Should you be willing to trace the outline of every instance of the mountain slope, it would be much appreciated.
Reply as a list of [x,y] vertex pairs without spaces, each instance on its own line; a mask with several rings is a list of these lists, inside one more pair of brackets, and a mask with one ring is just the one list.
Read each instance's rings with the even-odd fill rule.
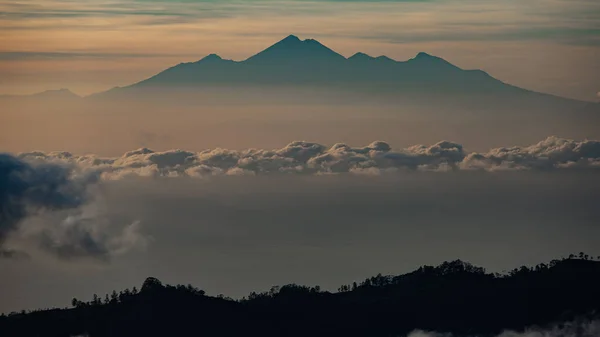
[[399,62],[383,56],[373,57],[359,53],[347,59],[313,39],[301,40],[291,35],[246,60],[238,62],[223,59],[214,53],[196,62],[181,63],[150,78],[124,88],[163,87],[174,88],[178,87],[224,85],[234,86],[243,85],[320,85],[344,87],[378,87],[385,89],[421,90],[425,87],[433,88],[440,87],[451,90],[459,89],[473,91],[500,90],[505,84],[479,71],[465,71],[440,58],[421,52],[409,61]]
[[49,90],[28,95],[0,95],[0,98],[19,99],[25,99],[48,100],[78,100],[82,98],[82,97],[65,88],[61,88],[63,89]]
[[[245,94],[252,97],[251,90],[266,90],[266,100],[277,100],[303,90],[314,91],[311,95],[298,94],[298,99],[310,99],[309,96],[330,96],[341,93],[338,98],[348,97],[349,92],[356,99],[372,99],[406,103],[408,99],[423,104],[444,108],[450,105],[465,110],[486,110],[492,107],[497,111],[530,110],[577,111],[585,107],[585,102],[534,92],[507,84],[480,70],[464,70],[439,57],[422,52],[407,61],[396,61],[385,56],[373,57],[361,52],[346,58],[313,39],[302,40],[291,35],[243,61],[225,60],[214,53],[196,62],[182,63],[161,72],[147,79],[128,86],[93,95],[98,98],[131,97],[150,99],[176,94],[221,89],[233,89],[233,95],[240,98]],[[231,91],[226,96],[231,97]]]
[[304,64],[325,64],[329,63],[334,64],[337,62],[342,62],[346,59],[341,55],[328,48],[317,41],[313,39],[300,40],[297,36],[291,35],[244,61],[247,64],[259,65],[259,64],[272,66],[281,64],[300,66]]
[[[247,298],[237,301],[221,297],[210,297],[202,290],[189,285],[165,286],[157,278],[147,278],[139,290],[115,292],[103,302],[96,295],[91,302],[71,301],[74,308],[41,310],[28,313],[14,313],[0,317],[0,330],[4,335],[17,337],[52,336],[128,337],[171,336],[346,336],[350,337],[379,336],[405,336],[414,329],[447,332],[455,336],[495,336],[506,329],[522,330],[533,325],[543,326],[568,322],[587,316],[598,319],[597,313],[600,308],[600,262],[569,258],[531,267],[516,268],[506,275],[487,273],[483,268],[458,260],[445,262],[438,266],[424,266],[408,274],[393,276],[378,275],[350,285],[342,285],[337,292],[322,291],[319,287],[310,287],[292,284],[272,288],[266,292],[250,294]],[[593,336],[577,333],[566,336]]]

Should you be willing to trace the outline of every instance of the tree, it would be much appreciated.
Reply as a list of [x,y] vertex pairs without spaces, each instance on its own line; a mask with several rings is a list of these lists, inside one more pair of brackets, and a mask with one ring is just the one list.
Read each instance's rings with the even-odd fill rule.
[[101,303],[101,301],[98,295],[96,294],[93,295],[92,305],[100,305]]
[[118,295],[116,291],[114,290],[113,290],[110,296],[110,303],[117,303],[118,301]]
[[73,298],[71,302],[71,305],[74,307],[78,307],[80,302],[75,298]]
[[280,287],[278,286],[272,286],[270,290],[269,289],[269,294],[272,298],[273,297],[278,293],[279,293]]
[[144,282],[141,289],[142,292],[146,291],[151,290],[159,289],[164,287],[161,281],[156,278],[152,277],[148,277]]

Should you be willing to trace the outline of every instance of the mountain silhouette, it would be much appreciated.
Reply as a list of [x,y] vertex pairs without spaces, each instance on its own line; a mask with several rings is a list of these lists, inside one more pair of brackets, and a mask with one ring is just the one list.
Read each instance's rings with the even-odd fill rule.
[[77,100],[82,98],[82,97],[65,88],[60,88],[62,89],[58,89],[48,90],[28,95],[0,95],[0,98],[6,98],[19,99],[23,98],[36,99],[47,100],[45,99],[56,100]]
[[[337,291],[326,291],[317,286],[312,287],[295,284],[276,286],[265,292],[253,292],[243,299],[234,300],[221,295],[214,297],[207,295],[205,291],[190,285],[168,285],[153,277],[148,277],[137,291],[136,287],[101,296],[89,294],[90,301],[65,299],[65,305],[70,302],[71,308],[16,312],[0,316],[0,330],[3,336],[26,337],[49,336],[131,337],[168,336],[325,336],[373,337],[406,336],[415,329],[444,332],[456,336],[498,336],[505,329],[520,331],[533,326],[551,329],[551,325],[574,324],[598,319],[600,307],[600,262],[591,260],[583,252],[577,258],[573,253],[567,258],[539,264],[534,267],[522,266],[502,275],[487,272],[482,268],[460,260],[448,261],[436,266],[425,266],[404,275],[377,275],[358,282],[340,286]],[[593,336],[581,333],[559,334],[555,336]]]
[[259,85],[295,86],[312,85],[357,89],[374,88],[385,91],[419,92],[425,90],[434,90],[465,91],[471,93],[508,90],[518,92],[524,90],[505,84],[481,71],[463,70],[441,58],[422,52],[407,61],[396,61],[385,56],[373,57],[359,52],[348,59],[313,39],[301,40],[292,34],[282,40],[243,61],[226,60],[215,54],[209,55],[199,61],[179,64],[145,80],[117,90],[137,89],[150,87],[169,88],[197,86],[202,87],[218,85],[236,86]]
[[309,64],[313,66],[323,64],[334,64],[347,60],[343,56],[337,53],[315,40],[311,39],[301,40],[293,35],[291,35],[253,56],[247,59],[244,63],[255,65],[291,65],[300,66]]
[[[117,87],[102,93],[91,95],[96,98],[134,98],[146,100],[150,99],[171,98],[182,93],[201,92],[209,90],[234,89],[233,95],[242,100],[244,95],[253,90],[262,90],[268,94],[259,96],[266,100],[289,99],[310,100],[309,96],[296,93],[304,90],[311,91],[315,96],[334,97],[337,93],[339,101],[368,99],[400,101],[404,103],[408,100],[429,108],[452,106],[459,109],[474,111],[492,110],[496,112],[533,111],[577,111],[585,108],[585,102],[527,90],[503,82],[480,70],[465,70],[439,57],[422,52],[405,61],[397,61],[385,56],[375,57],[359,52],[347,58],[313,39],[300,40],[297,36],[290,35],[262,51],[242,61],[237,61],[225,59],[216,54],[211,54],[197,61],[178,64],[142,81],[123,87]],[[592,110],[597,111],[599,105],[593,105]],[[226,96],[232,98],[232,94],[228,92]]]

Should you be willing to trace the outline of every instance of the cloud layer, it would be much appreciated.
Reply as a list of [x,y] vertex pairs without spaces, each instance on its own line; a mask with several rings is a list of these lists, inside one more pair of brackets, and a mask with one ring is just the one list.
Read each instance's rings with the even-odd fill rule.
[[121,234],[110,235],[103,230],[110,225],[110,220],[103,217],[94,195],[90,190],[98,180],[99,176],[92,171],[82,171],[67,163],[55,162],[41,162],[31,163],[7,154],[0,154],[0,258],[13,258],[29,256],[25,252],[4,247],[8,238],[15,235],[28,239],[33,239],[40,248],[62,258],[91,257],[106,260],[112,255],[119,254],[140,243],[144,243],[138,232],[139,223],[134,223],[123,228]]
[[[376,141],[364,147],[354,147],[340,143],[330,146],[302,141],[294,141],[279,149],[248,149],[244,150],[210,149],[198,152],[175,150],[159,152],[144,148],[128,152],[119,157],[108,158],[91,155],[77,155],[67,152],[30,152],[17,155],[0,154],[0,257],[13,258],[28,256],[20,247],[6,244],[8,239],[21,240],[35,244],[35,248],[62,259],[69,259],[90,257],[104,261],[138,247],[146,247],[149,238],[141,233],[137,215],[129,214],[125,217],[115,216],[103,202],[104,194],[98,191],[109,181],[121,181],[128,178],[181,178],[204,179],[219,176],[321,176],[325,175],[364,176],[393,176],[403,172],[467,172],[520,171],[594,171],[600,168],[600,142],[593,140],[580,141],[550,137],[534,145],[523,147],[496,148],[485,152],[469,152],[460,144],[448,141],[442,141],[432,145],[417,145],[395,151],[384,141]],[[151,185],[136,182],[137,189]]]
[[96,176],[109,180],[119,179],[128,176],[177,177],[183,176],[196,177],[208,177],[218,175],[256,175],[290,173],[301,174],[330,174],[345,173],[378,175],[403,170],[426,171],[447,171],[470,170],[478,171],[596,169],[600,168],[600,141],[592,140],[579,141],[550,137],[534,145],[523,147],[504,147],[492,149],[485,153],[467,152],[461,144],[448,141],[442,141],[432,145],[417,145],[404,149],[394,150],[384,141],[376,141],[364,147],[354,147],[341,143],[330,146],[297,140],[279,149],[250,149],[238,151],[218,148],[195,152],[176,150],[157,152],[147,148],[142,148],[128,152],[117,158],[105,158],[92,155],[76,155],[66,152],[31,152],[18,154],[18,158],[27,161],[46,163],[58,163],[71,165],[87,175]]
[[[115,172],[87,187],[88,203],[75,209],[66,209],[33,214],[22,220],[5,243],[5,248],[24,250],[32,256],[29,261],[0,260],[0,269],[10,277],[0,278],[0,311],[65,305],[65,299],[78,298],[136,285],[149,275],[174,283],[196,283],[211,294],[223,293],[238,298],[258,289],[269,289],[272,284],[319,284],[323,289],[334,290],[340,285],[378,274],[397,274],[411,271],[424,264],[435,265],[449,259],[460,259],[489,268],[490,272],[502,272],[521,265],[530,265],[581,251],[600,257],[600,213],[596,211],[600,193],[600,175],[593,169],[558,168],[542,172],[538,170],[489,172],[460,169],[456,172],[432,172],[404,169],[376,176],[349,173],[331,174],[260,174],[240,176],[212,176],[208,179],[187,177],[167,178],[140,177],[135,173]],[[47,257],[59,254],[54,245],[42,245],[44,235],[58,242],[64,227],[69,228],[71,222],[94,228],[93,235],[99,235],[110,253],[111,263],[90,263],[89,259],[66,260]],[[122,232],[135,220],[140,220],[142,239],[149,235],[154,238],[147,250],[118,256],[118,247],[138,247]],[[42,163],[64,165],[65,159],[45,159]],[[25,246],[16,241],[22,237],[31,245]],[[79,166],[72,164],[71,171],[82,170]],[[30,166],[36,161],[28,158]]]

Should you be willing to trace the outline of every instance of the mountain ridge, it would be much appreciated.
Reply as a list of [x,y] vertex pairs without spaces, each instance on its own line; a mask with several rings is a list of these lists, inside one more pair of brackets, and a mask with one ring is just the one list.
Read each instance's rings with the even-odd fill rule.
[[9,94],[5,95],[0,95],[0,97],[5,98],[28,98],[26,97],[33,98],[66,98],[79,99],[84,98],[76,94],[70,90],[66,88],[61,88],[59,89],[51,89],[31,94],[17,94],[13,95]]
[[0,315],[0,328],[6,335],[28,337],[45,335],[58,336],[183,336],[199,334],[214,336],[357,336],[412,336],[411,331],[437,331],[454,336],[505,336],[505,330],[530,331],[532,326],[547,327],[558,336],[590,336],[598,334],[573,333],[563,334],[549,328],[585,320],[598,320],[600,289],[596,286],[600,280],[600,263],[581,253],[583,259],[572,254],[567,258],[538,264],[532,267],[522,266],[502,274],[488,272],[483,268],[461,260],[446,261],[436,266],[425,265],[407,273],[395,275],[377,275],[342,285],[336,291],[322,289],[318,286],[305,286],[294,283],[271,287],[268,291],[250,293],[247,297],[237,300],[222,295],[212,296],[191,285],[168,285],[153,277],[146,278],[139,288],[116,290],[102,298],[95,293],[88,302],[73,298],[70,307],[18,312]]
[[[375,57],[363,52],[358,52],[347,58],[314,39],[301,39],[294,35],[290,35],[263,50],[240,61],[225,59],[214,52],[195,61],[179,63],[143,80],[128,85],[115,87],[83,97],[96,99],[124,98],[141,94],[140,98],[144,99],[172,94],[183,88],[197,90],[228,88],[262,88],[268,90],[284,90],[288,88],[308,88],[323,92],[331,89],[361,94],[375,98],[420,97],[430,102],[433,96],[445,99],[450,96],[461,97],[464,101],[480,99],[479,105],[524,101],[550,108],[560,105],[568,106],[566,110],[575,110],[590,102],[525,89],[504,82],[479,69],[463,69],[442,58],[422,51],[410,59],[399,61],[384,55]],[[152,95],[146,95],[149,89],[153,90]],[[592,110],[596,109],[597,104],[592,104]]]
[[374,57],[360,51],[347,58],[313,39],[302,40],[294,35],[290,35],[263,50],[241,61],[227,60],[213,53],[194,62],[180,63],[143,80],[129,85],[90,95],[94,97],[126,96],[130,93],[142,93],[149,89],[168,89],[189,88],[251,87],[273,88],[280,90],[289,87],[328,88],[367,94],[376,97],[418,96],[427,98],[433,95],[451,95],[465,97],[485,97],[486,101],[492,98],[498,101],[522,100],[526,95],[528,100],[548,100],[545,104],[551,106],[558,102],[562,104],[581,104],[583,101],[528,90],[502,82],[482,70],[465,70],[440,57],[424,52],[417,53],[414,57],[404,61],[398,61],[383,55]]

